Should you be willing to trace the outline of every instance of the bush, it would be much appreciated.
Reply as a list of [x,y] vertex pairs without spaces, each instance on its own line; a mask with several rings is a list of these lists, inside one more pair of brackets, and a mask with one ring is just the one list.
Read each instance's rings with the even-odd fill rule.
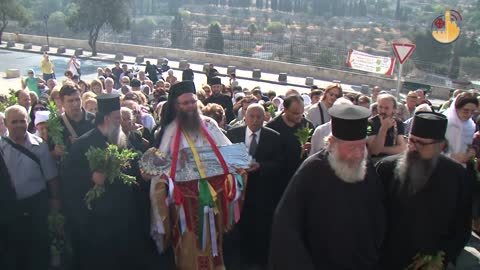
[[154,19],[150,18],[145,18],[140,21],[136,22],[134,25],[133,30],[136,34],[145,36],[146,37],[151,35],[157,28],[157,24]]
[[467,74],[472,75],[478,75],[480,72],[480,57],[462,57],[461,59],[461,63],[462,71]]
[[189,19],[191,16],[191,12],[187,10],[183,10],[179,11],[179,14],[182,19]]
[[205,49],[209,52],[219,53],[223,53],[224,51],[224,40],[222,31],[220,27],[220,23],[216,22],[209,24],[208,34],[207,39],[205,45]]
[[281,34],[285,33],[286,29],[286,27],[283,23],[276,21],[269,23],[266,28],[267,31],[272,33],[273,34]]

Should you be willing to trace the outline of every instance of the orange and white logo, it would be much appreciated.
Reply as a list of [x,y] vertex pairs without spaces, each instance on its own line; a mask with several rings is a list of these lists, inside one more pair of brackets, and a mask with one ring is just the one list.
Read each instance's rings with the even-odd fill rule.
[[461,33],[460,26],[460,22],[462,21],[462,17],[458,11],[454,10],[446,10],[444,15],[437,17],[432,24],[432,35],[435,40],[439,42],[444,44],[448,44],[453,42],[457,40]]

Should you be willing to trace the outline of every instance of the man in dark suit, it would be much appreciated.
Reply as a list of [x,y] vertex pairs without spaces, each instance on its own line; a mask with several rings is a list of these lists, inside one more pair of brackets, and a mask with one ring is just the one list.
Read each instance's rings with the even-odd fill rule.
[[239,229],[241,253],[242,261],[248,264],[249,268],[257,266],[262,268],[266,267],[268,257],[272,218],[275,207],[275,201],[273,195],[272,188],[275,184],[275,180],[278,176],[282,162],[282,146],[279,133],[269,128],[263,127],[265,111],[262,105],[256,104],[252,104],[246,109],[245,120],[246,126],[242,126],[231,129],[227,133],[227,137],[234,143],[245,143],[250,154],[255,159],[248,170],[248,181],[246,189],[246,197],[239,224]]

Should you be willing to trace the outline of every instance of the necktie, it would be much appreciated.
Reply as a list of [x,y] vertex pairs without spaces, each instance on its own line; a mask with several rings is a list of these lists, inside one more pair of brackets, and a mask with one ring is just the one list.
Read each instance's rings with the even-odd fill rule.
[[253,133],[251,136],[251,141],[249,149],[249,154],[252,156],[254,156],[256,151],[257,146],[256,135],[257,137],[256,133]]

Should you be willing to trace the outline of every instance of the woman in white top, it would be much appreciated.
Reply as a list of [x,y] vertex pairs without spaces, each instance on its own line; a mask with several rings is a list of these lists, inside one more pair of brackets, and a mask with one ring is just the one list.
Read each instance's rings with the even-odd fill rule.
[[472,118],[473,113],[478,109],[479,101],[470,93],[462,93],[453,101],[449,109],[444,113],[448,119],[448,123],[446,135],[446,139],[448,140],[448,153],[450,157],[465,165],[471,158],[475,156],[475,152],[471,147],[475,130],[475,124]]

